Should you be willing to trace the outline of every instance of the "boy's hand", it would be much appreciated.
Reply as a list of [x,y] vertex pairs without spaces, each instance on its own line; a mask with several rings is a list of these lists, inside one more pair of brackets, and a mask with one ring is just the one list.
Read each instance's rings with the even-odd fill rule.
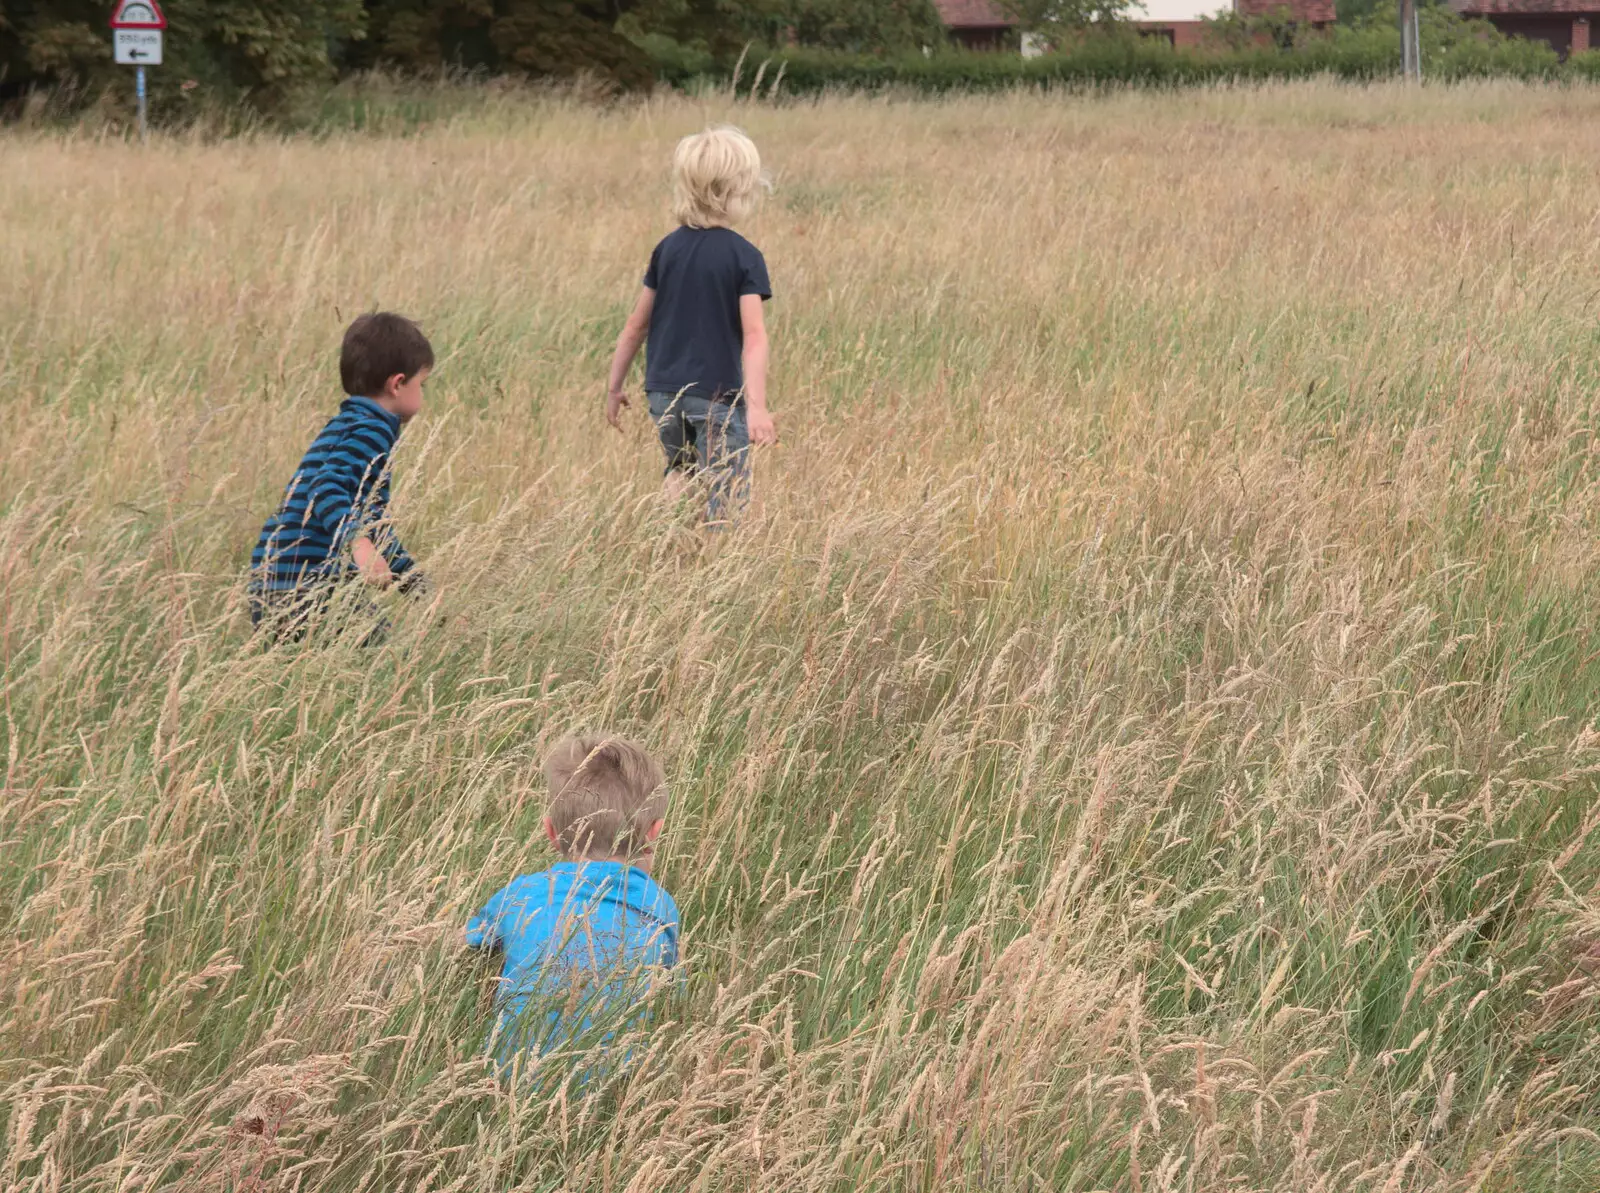
[[775,423],[770,413],[764,409],[759,410],[751,408],[747,410],[746,417],[747,427],[752,443],[763,446],[776,444],[778,440]]
[[620,389],[613,389],[608,395],[606,406],[606,418],[611,427],[621,430],[620,419],[621,410],[631,404],[624,391]]
[[372,560],[363,571],[364,577],[368,583],[380,589],[386,589],[390,586],[394,579],[392,571],[386,559],[379,553],[374,551]]
[[369,584],[381,589],[387,588],[393,580],[393,574],[387,561],[369,538],[360,538],[353,544],[352,553],[355,564],[363,579]]

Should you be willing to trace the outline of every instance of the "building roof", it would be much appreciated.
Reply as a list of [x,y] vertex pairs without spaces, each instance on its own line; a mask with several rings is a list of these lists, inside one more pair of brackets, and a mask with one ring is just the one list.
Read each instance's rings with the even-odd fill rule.
[[[944,25],[949,29],[1011,29],[1018,21],[992,0],[932,0]],[[1243,16],[1269,15],[1286,9],[1293,19],[1310,24],[1332,24],[1336,19],[1335,0],[1232,0],[1232,7]],[[1452,5],[1460,12],[1575,12],[1600,10],[1600,0],[1451,0]],[[1199,20],[1229,6],[1228,0],[1179,0],[1180,7],[1193,9],[1195,14],[1181,19]],[[1160,16],[1143,16],[1145,23],[1177,20],[1163,11]],[[1158,1],[1153,7],[1164,10],[1173,6],[1171,2],[1163,4]]]
[[934,0],[934,5],[944,25],[950,29],[1008,29],[1015,26],[1016,20],[991,0]]
[[1572,15],[1600,13],[1600,0],[1452,0],[1451,7],[1463,15],[1481,16],[1494,14],[1559,15]]
[[[1242,16],[1269,16],[1286,9],[1293,20],[1313,25],[1330,24],[1336,20],[1335,0],[1235,0],[1235,10]],[[1587,0],[1592,4],[1600,0]]]

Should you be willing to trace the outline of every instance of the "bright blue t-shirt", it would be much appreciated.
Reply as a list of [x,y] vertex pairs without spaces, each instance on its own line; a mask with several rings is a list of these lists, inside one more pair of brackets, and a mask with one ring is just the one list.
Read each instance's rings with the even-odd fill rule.
[[[545,871],[516,878],[469,920],[465,936],[469,947],[504,950],[504,960],[494,1052],[505,1063],[521,1048],[556,1048],[587,1028],[596,1014],[624,1011],[639,1001],[650,985],[651,971],[677,964],[679,916],[674,900],[644,872],[619,862],[562,862]],[[559,1003],[538,1022],[523,1021],[529,997],[537,995],[543,1004]]]

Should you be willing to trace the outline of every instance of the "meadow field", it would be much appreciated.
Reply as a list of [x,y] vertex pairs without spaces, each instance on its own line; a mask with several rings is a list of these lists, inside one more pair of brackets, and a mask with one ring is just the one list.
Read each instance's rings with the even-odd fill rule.
[[[421,129],[223,140],[12,130],[0,143],[0,1186],[7,1190],[672,1190],[1571,1191],[1600,1189],[1600,604],[1600,91],[1493,84],[1417,90],[1302,84],[1195,92],[753,103],[677,97],[593,107],[569,98],[490,92]],[[661,752],[674,794],[658,875],[683,908],[687,971],[618,1080],[579,1082],[559,1055],[504,1088],[480,1059],[489,968],[460,947],[464,918],[512,875],[548,865],[538,760],[553,739],[583,726],[625,730]],[[717,119],[744,125],[764,150],[775,188],[747,230],[772,265],[773,404],[783,442],[757,460],[757,503],[736,530],[710,540],[658,499],[658,451],[637,403],[623,436],[602,423],[605,361],[666,215],[666,167],[675,138]],[[401,439],[394,516],[438,588],[426,608],[397,599],[387,646],[264,649],[250,637],[242,580],[259,524],[339,395],[336,346],[352,315],[380,305],[420,318],[440,351],[425,411]]]

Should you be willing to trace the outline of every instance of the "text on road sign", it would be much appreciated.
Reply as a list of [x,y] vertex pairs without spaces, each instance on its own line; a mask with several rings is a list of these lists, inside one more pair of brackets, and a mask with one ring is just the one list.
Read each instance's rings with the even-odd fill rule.
[[142,66],[162,65],[163,35],[159,29],[117,29],[113,31],[115,61],[119,64]]

